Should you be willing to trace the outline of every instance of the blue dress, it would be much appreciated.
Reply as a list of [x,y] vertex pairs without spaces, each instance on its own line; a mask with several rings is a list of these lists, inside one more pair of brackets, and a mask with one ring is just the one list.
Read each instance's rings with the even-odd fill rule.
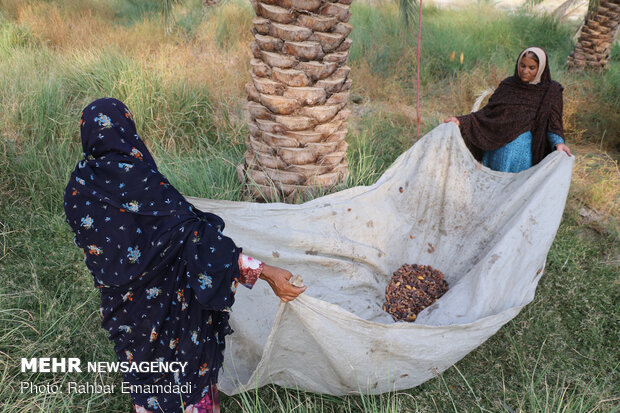
[[[533,136],[530,130],[518,136],[515,140],[495,150],[484,152],[482,161],[483,165],[497,171],[516,173],[532,167],[532,142]],[[557,144],[565,142],[562,137],[547,130],[547,142],[553,149]]]

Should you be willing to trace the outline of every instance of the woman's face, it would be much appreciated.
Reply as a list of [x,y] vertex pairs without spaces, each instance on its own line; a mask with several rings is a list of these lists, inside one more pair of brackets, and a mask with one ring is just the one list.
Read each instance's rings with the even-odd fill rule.
[[531,58],[526,55],[521,60],[519,64],[518,72],[520,78],[523,82],[528,83],[534,80],[536,76],[538,69],[538,64],[535,60]]

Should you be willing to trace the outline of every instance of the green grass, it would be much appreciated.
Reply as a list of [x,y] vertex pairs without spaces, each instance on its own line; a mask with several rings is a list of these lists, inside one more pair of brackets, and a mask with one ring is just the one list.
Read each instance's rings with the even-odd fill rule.
[[46,142],[76,141],[76,116],[88,102],[102,96],[113,96],[125,101],[137,118],[137,126],[147,142],[157,139],[163,145],[173,145],[176,150],[185,151],[202,146],[205,142],[214,138],[211,104],[208,90],[189,87],[182,79],[174,84],[164,82],[156,73],[141,66],[127,57],[112,51],[97,52],[57,59],[46,51],[33,53],[29,50],[15,50],[0,66],[0,104],[4,110],[0,116],[6,128],[26,137],[30,141],[42,140]]
[[[598,405],[598,411],[613,411],[619,395],[613,392],[619,385],[617,343],[617,273],[607,261],[614,244],[614,239],[589,239],[568,215],[549,254],[547,268],[534,301],[518,316],[483,345],[441,376],[411,390],[383,396],[354,396],[337,398],[275,388],[268,386],[244,395],[224,399],[225,411],[287,412],[322,411],[367,411],[371,412],[420,411],[501,411],[504,403],[514,411],[589,411]],[[52,357],[78,357],[84,360],[113,361],[115,357],[104,332],[98,325],[97,304],[98,296],[92,287],[91,278],[81,261],[81,252],[72,246],[72,236],[59,212],[36,206],[29,215],[8,213],[24,199],[18,192],[12,192],[8,203],[2,205],[3,233],[11,232],[6,246],[9,255],[0,262],[1,283],[0,288],[0,363],[4,364],[0,378],[0,399],[10,411],[28,411],[44,402],[49,406],[41,411],[84,411],[77,407],[91,403],[92,411],[126,411],[129,399],[120,393],[114,397],[21,395],[17,390],[20,382],[30,380],[40,383],[95,380],[93,374],[29,377],[18,372],[18,358],[44,355]],[[104,383],[118,383],[119,377],[104,374],[100,379]],[[44,198],[46,191],[53,199],[58,196],[39,188],[39,197]]]
[[[552,69],[559,69],[572,49],[570,38],[572,27],[561,25],[547,17],[534,17],[523,14],[509,15],[496,10],[489,4],[482,5],[452,13],[443,12],[433,6],[423,9],[421,70],[424,81],[430,83],[480,65],[488,66],[496,65],[512,71],[516,62],[515,56],[527,45],[538,45],[552,52]],[[415,67],[414,53],[417,42],[417,27],[404,28],[394,7],[386,7],[379,10],[367,4],[361,3],[354,6],[351,22],[357,30],[352,31],[351,37],[354,42],[351,51],[351,63],[361,59],[368,61],[376,74],[382,76],[388,76],[402,68],[404,77],[411,78]],[[451,62],[449,58],[453,50],[457,53],[457,58]],[[463,65],[457,60],[460,53],[464,54]],[[382,24],[376,24],[378,19]],[[394,39],[404,40],[399,42]]]
[[[618,151],[620,147],[620,99],[619,83],[620,75],[620,46],[614,45],[609,70],[600,76],[595,73],[567,73],[565,62],[573,48],[571,39],[576,27],[572,24],[561,24],[549,17],[528,15],[524,13],[506,14],[494,9],[490,3],[482,2],[479,6],[456,11],[443,11],[432,6],[423,8],[421,67],[421,83],[422,107],[443,107],[443,116],[469,112],[476,95],[489,87],[494,88],[505,77],[513,74],[518,53],[528,46],[537,45],[546,49],[549,57],[552,77],[566,86],[565,100],[571,111],[568,115],[576,118],[580,126],[579,140],[600,140],[604,134],[604,147]],[[375,88],[382,91],[381,97],[399,95],[406,104],[415,105],[416,93],[416,61],[417,27],[405,29],[393,2],[377,8],[365,3],[353,3],[351,22],[356,29],[349,35],[353,41],[349,60],[352,67],[368,65],[371,78],[363,78],[362,93],[371,100],[375,97],[366,90],[368,82],[383,81]],[[446,96],[445,87],[458,84],[452,91],[453,96]],[[429,122],[424,130],[429,131],[437,123]],[[586,84],[586,96],[581,95]],[[602,111],[610,116],[600,116]]]
[[[245,198],[234,168],[242,159],[247,128],[243,120],[241,87],[236,96],[228,96],[195,79],[194,60],[171,62],[171,69],[157,64],[159,49],[140,55],[135,47],[105,42],[99,47],[72,48],[48,40],[55,38],[27,20],[18,23],[10,12],[10,2],[0,0],[0,412],[127,412],[130,402],[128,395],[20,394],[20,381],[63,384],[70,380],[120,384],[120,376],[111,374],[29,375],[18,371],[21,357],[78,357],[83,360],[115,361],[112,345],[99,325],[98,296],[69,228],[64,222],[62,195],[67,178],[81,154],[77,125],[81,108],[97,96],[114,96],[126,102],[136,117],[138,130],[153,152],[163,173],[184,194],[237,201]],[[575,209],[568,208],[553,245],[534,301],[493,337],[440,376],[413,389],[382,395],[335,397],[269,386],[233,397],[222,397],[225,412],[511,412],[619,412],[620,384],[618,346],[619,307],[618,242],[614,235],[602,235],[580,224]],[[616,45],[611,69],[600,78],[590,74],[566,74],[561,67],[571,48],[566,36],[571,28],[524,15],[504,16],[482,6],[457,13],[425,8],[423,71],[423,106],[450,105],[453,110],[467,103],[451,91],[458,82],[466,91],[484,83],[485,73],[512,71],[514,54],[529,42],[544,45],[553,57],[554,75],[571,85],[583,85],[588,103],[576,118],[576,128],[586,130],[586,141],[595,142],[615,142],[618,106],[619,49]],[[403,104],[412,104],[413,34],[403,34],[395,7],[374,8],[363,4],[354,4],[351,64],[354,68],[367,64],[374,82],[395,79],[391,87],[407,91]],[[385,106],[352,122],[347,140],[350,177],[345,186],[371,185],[401,152],[411,145],[416,128],[411,120]],[[203,12],[198,0],[171,6],[172,29],[161,48],[204,53],[197,39],[212,29],[213,50],[223,54],[243,44],[252,14],[248,5],[232,3]],[[79,7],[92,10],[113,34],[139,41],[144,33],[157,33],[162,23],[161,6],[146,0],[115,0],[104,4],[91,0],[80,0]],[[61,8],[61,14],[73,12],[68,2],[57,0],[43,3]],[[433,114],[423,126],[427,131],[439,121],[441,114]],[[453,49],[458,55],[454,62],[448,60]],[[462,66],[458,61],[460,51],[466,56]],[[371,93],[363,98],[375,101]]]

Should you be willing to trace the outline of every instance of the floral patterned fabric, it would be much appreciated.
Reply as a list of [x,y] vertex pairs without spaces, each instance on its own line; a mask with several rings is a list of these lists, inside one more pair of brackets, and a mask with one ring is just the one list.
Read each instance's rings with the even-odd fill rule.
[[[67,221],[75,233],[75,243],[84,250],[86,263],[101,294],[100,312],[103,326],[108,332],[119,361],[155,361],[187,363],[185,371],[174,373],[124,373],[124,381],[134,385],[160,385],[161,390],[132,392],[134,404],[155,411],[180,412],[183,406],[198,403],[207,393],[211,384],[215,383],[223,360],[224,337],[232,332],[228,324],[228,311],[234,300],[234,292],[239,279],[238,259],[241,249],[222,233],[224,222],[218,216],[195,209],[168,181],[158,170],[156,164],[136,131],[132,115],[121,101],[105,98],[94,101],[84,109],[80,123],[84,156],[71,175],[65,193],[64,204]],[[170,392],[164,385],[176,385],[190,387],[186,393]]]
[[217,389],[216,385],[212,385],[208,394],[198,403],[191,406],[190,405],[188,410],[187,408],[185,413],[220,413],[220,409],[219,392]]
[[254,285],[261,274],[263,270],[264,266],[263,262],[254,258],[247,256],[244,254],[240,254],[239,259],[239,265],[241,277],[240,278],[240,282],[247,288],[251,289]]
[[[184,413],[220,413],[220,409],[219,392],[216,385],[211,385],[207,393],[198,403],[191,405],[186,406]],[[134,405],[134,412],[137,413],[155,413],[141,406]]]

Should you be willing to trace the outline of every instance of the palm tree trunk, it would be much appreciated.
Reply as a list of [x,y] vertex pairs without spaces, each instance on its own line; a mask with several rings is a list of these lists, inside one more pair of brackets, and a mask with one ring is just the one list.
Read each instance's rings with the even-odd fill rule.
[[316,188],[323,189],[330,188],[348,176],[345,136],[347,132],[347,121],[350,111],[346,109],[351,83],[347,62],[351,40],[347,38],[353,27],[349,23],[351,0],[326,1],[321,0],[252,0],[257,16],[254,20],[253,32],[255,39],[250,46],[254,57],[251,61],[251,80],[246,86],[248,97],[249,126],[250,134],[246,140],[245,163],[237,168],[239,179],[243,181],[254,198],[268,201],[281,200],[289,201]]
[[608,63],[612,44],[617,33],[620,22],[620,0],[601,0],[599,5],[594,12],[587,16],[582,26],[578,40],[573,51],[567,61],[568,69],[597,69],[601,70],[606,68]]

